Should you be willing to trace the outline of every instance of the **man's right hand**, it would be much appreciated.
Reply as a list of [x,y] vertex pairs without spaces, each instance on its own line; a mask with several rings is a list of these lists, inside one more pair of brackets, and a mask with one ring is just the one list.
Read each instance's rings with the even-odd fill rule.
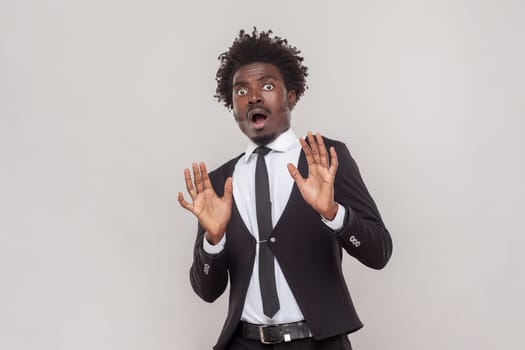
[[184,169],[184,176],[187,190],[192,199],[192,203],[187,202],[184,197],[181,191],[178,195],[178,200],[181,206],[194,214],[198,219],[201,225],[206,230],[206,239],[212,244],[217,244],[225,234],[226,228],[231,216],[232,204],[232,177],[227,178],[224,187],[224,193],[223,197],[218,197],[212,186],[204,163],[200,162],[198,166],[196,162],[192,164],[193,176],[193,183],[189,169]]

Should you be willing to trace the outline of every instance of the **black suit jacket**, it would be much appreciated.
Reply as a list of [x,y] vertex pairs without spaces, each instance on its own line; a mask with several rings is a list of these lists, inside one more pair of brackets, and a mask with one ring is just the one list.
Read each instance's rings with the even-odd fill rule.
[[[328,150],[333,145],[338,155],[339,165],[335,180],[335,200],[346,208],[344,227],[334,234],[322,221],[319,214],[305,202],[295,183],[286,207],[271,235],[275,240],[270,246],[282,270],[315,339],[322,339],[359,330],[363,326],[354,308],[341,268],[342,249],[367,266],[377,269],[383,268],[389,260],[392,249],[391,238],[383,223],[378,210],[363,182],[356,164],[344,143],[324,138]],[[205,301],[212,302],[222,294],[230,279],[230,292],[227,318],[214,349],[219,350],[225,347],[235,331],[240,319],[249,282],[253,269],[256,241],[246,227],[234,202],[230,221],[226,231],[227,238],[224,250],[218,255],[207,254],[202,247],[204,231],[199,224],[194,250],[194,259],[190,271],[190,281],[195,292]],[[218,195],[222,197],[225,180],[232,174],[239,155],[209,174],[212,184]],[[304,178],[309,173],[304,153],[301,152],[298,168]]]

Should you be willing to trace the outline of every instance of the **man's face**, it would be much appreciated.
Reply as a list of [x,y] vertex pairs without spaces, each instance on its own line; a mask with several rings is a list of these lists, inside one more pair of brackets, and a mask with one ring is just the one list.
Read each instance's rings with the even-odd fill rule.
[[279,135],[290,128],[290,113],[296,102],[296,96],[295,91],[287,91],[281,73],[277,67],[269,63],[253,63],[240,67],[235,73],[233,79],[233,114],[242,132],[256,144],[263,145],[272,141]]

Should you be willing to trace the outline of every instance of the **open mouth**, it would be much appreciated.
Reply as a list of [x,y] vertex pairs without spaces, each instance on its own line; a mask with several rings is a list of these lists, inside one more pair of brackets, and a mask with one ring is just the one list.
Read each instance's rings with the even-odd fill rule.
[[257,109],[250,110],[248,113],[248,117],[252,124],[255,129],[260,129],[264,128],[265,125],[269,114],[265,110],[260,108],[255,108]]
[[266,123],[267,118],[265,115],[261,114],[256,114],[252,116],[252,123],[253,123],[255,128],[260,128],[264,127],[265,121]]

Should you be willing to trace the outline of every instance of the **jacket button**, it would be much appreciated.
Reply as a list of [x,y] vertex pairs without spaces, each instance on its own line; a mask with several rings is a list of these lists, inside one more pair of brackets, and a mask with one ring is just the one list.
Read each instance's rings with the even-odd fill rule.
[[270,240],[270,242],[274,243],[276,240],[276,238],[275,237],[271,237]]

